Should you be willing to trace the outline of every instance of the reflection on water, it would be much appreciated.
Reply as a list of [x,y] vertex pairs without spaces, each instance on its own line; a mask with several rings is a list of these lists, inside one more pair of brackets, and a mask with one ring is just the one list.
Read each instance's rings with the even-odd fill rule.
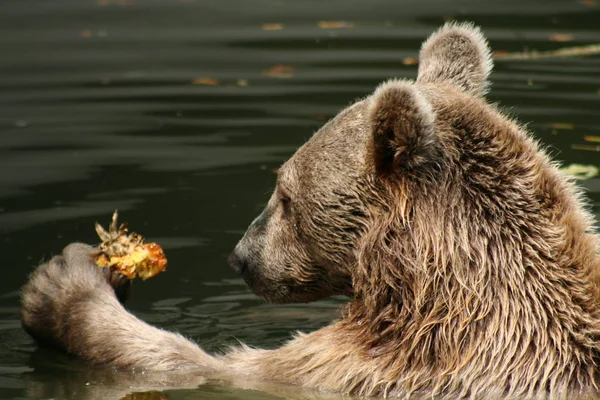
[[[559,0],[480,2],[473,0],[419,2],[336,0],[326,2],[281,0],[232,1],[202,0],[3,0],[0,8],[0,244],[4,265],[0,289],[0,398],[154,399],[325,398],[322,394],[290,392],[289,388],[262,388],[269,393],[231,388],[193,376],[155,376],[157,385],[200,388],[151,393],[147,377],[87,367],[54,352],[38,350],[19,327],[18,290],[34,266],[72,241],[96,242],[93,222],[107,220],[116,207],[132,227],[165,246],[170,262],[169,272],[142,284],[136,282],[130,308],[149,323],[180,331],[213,352],[241,340],[257,346],[275,347],[297,330],[314,330],[336,317],[341,298],[305,305],[272,306],[255,297],[226,267],[225,258],[266,199],[274,180],[273,170],[330,117],[357,97],[364,96],[388,76],[414,78],[417,66],[412,62],[424,37],[450,17],[480,23],[497,51],[545,50],[600,42],[600,6],[591,1]],[[596,140],[600,140],[600,56],[573,58],[497,62],[490,97],[529,126],[559,161],[600,166]],[[582,181],[596,216],[600,215],[600,178]]]

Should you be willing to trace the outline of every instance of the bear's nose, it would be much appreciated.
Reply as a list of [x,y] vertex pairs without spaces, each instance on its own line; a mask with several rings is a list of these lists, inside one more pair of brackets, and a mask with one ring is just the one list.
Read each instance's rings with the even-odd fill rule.
[[227,260],[228,263],[231,268],[239,275],[243,274],[244,270],[246,270],[248,266],[248,263],[245,258],[240,256],[236,250],[233,250],[231,254],[229,256]]

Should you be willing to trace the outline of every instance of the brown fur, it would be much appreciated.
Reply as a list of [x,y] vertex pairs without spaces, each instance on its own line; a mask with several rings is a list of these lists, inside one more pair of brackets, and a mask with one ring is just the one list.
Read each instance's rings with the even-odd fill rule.
[[583,209],[580,194],[522,128],[484,100],[491,63],[489,49],[480,31],[469,25],[447,24],[423,44],[417,83],[392,80],[380,86],[373,95],[350,106],[316,133],[279,171],[277,188],[263,212],[252,224],[229,260],[255,292],[274,302],[309,301],[339,293],[351,297],[340,320],[316,332],[299,335],[275,351],[240,347],[222,355],[210,356],[183,337],[151,327],[125,311],[102,275],[90,265],[90,247],[70,245],[61,256],[38,268],[23,291],[23,325],[39,342],[53,345],[95,363],[157,371],[182,368],[256,388],[269,381],[332,392],[407,397],[419,394],[480,398],[485,396],[543,398],[595,394],[600,382],[600,266],[599,243],[590,214]]

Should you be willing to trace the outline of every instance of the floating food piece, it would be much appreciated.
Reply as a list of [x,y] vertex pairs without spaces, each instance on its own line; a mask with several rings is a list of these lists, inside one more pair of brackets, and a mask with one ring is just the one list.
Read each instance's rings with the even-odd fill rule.
[[573,124],[567,123],[552,123],[547,126],[552,129],[565,130],[573,130],[575,126]]
[[354,28],[355,24],[351,22],[345,21],[319,21],[317,24],[319,28],[324,29],[333,29],[350,28]]
[[560,48],[555,50],[543,51],[530,50],[530,51],[510,53],[503,51],[494,52],[494,58],[500,60],[525,60],[532,59],[530,60],[549,58],[557,58],[574,57],[595,55],[600,54],[600,44],[592,44],[588,45]]
[[284,29],[284,24],[280,23],[267,23],[262,25],[262,30],[269,31],[281,30]]
[[99,247],[99,253],[96,257],[96,265],[102,268],[109,268],[112,270],[118,271],[129,279],[133,279],[137,276],[144,280],[154,276],[166,269],[167,261],[162,248],[157,243],[144,243],[143,237],[136,233],[129,233],[125,224],[117,225],[118,213],[116,209],[112,217],[110,228],[107,232],[100,224],[96,222],[95,227],[96,231],[102,242]]
[[207,77],[199,77],[201,78],[197,78],[192,81],[192,84],[197,85],[205,85],[214,86],[219,84],[219,81],[215,79]]
[[573,41],[574,39],[573,35],[567,34],[551,34],[553,35],[549,35],[548,39],[551,41],[558,42],[566,42]]
[[270,68],[262,73],[264,76],[280,78],[292,78],[294,75],[295,67],[290,65],[275,65]]
[[585,144],[572,144],[571,147],[573,149],[580,150],[593,151],[600,152],[600,145],[598,146],[589,145]]
[[593,165],[571,164],[571,165],[561,168],[562,172],[577,179],[583,180],[593,178],[599,175],[599,168]]
[[596,142],[600,143],[600,136],[584,136],[583,139],[588,142]]

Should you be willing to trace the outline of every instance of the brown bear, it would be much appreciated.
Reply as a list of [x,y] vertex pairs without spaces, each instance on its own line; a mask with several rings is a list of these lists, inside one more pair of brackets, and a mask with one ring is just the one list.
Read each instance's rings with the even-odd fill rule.
[[255,293],[272,302],[307,302],[342,293],[350,298],[339,321],[309,334],[300,334],[278,349],[264,350],[243,346],[213,357],[182,336],[150,326],[124,310],[115,293],[120,279],[107,279],[91,262],[92,247],[74,243],[34,272],[22,293],[22,320],[25,328],[39,343],[52,345],[92,363],[154,371],[178,369],[235,382],[273,382],[330,392],[372,396],[442,395],[478,398],[489,395],[541,398],[595,394],[600,383],[600,265],[599,240],[578,189],[558,172],[558,168],[524,129],[484,99],[493,60],[482,32],[471,25],[447,23],[422,45],[417,79],[385,81],[372,94],[348,107],[323,127],[280,168],[275,191],[263,212],[256,218],[228,260],[233,269],[242,276]]

